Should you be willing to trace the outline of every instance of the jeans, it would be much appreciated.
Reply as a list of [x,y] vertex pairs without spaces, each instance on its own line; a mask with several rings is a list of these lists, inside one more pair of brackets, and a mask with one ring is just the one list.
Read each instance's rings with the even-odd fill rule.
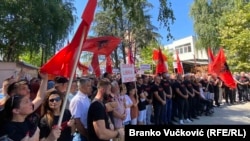
[[153,111],[153,107],[152,104],[148,104],[146,107],[146,123],[147,125],[151,125],[152,124],[151,121],[151,116]]
[[167,124],[171,122],[172,112],[172,99],[166,99],[166,105],[165,106],[166,110],[164,114],[164,118],[163,116],[164,120],[163,118],[165,124]]
[[72,141],[87,141],[87,138],[83,136],[79,133],[74,133]]

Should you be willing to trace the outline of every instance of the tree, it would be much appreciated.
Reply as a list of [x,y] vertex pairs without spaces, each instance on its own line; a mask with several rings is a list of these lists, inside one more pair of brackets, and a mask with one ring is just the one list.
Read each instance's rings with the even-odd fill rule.
[[41,50],[43,49],[40,49],[39,53],[37,54],[32,54],[29,52],[23,53],[19,56],[20,60],[21,61],[22,61],[26,62],[35,66],[40,66],[41,62],[42,51]]
[[74,10],[73,3],[69,0],[65,1],[61,0],[54,1],[34,0],[24,0],[20,1],[12,0],[2,0],[0,4],[0,36],[1,34],[0,42],[0,46],[1,54],[3,57],[3,61],[15,61],[19,60],[19,56],[28,52],[30,52],[31,56],[39,53],[41,47],[43,45],[44,61],[56,52],[58,44],[62,42],[66,39],[69,32],[73,29],[73,25],[75,18],[72,14]]
[[[109,8],[109,9],[113,9],[116,14],[119,15],[123,15],[123,8],[125,9],[127,17],[129,20],[129,21],[134,23],[137,25],[146,22],[144,16],[145,18],[145,13],[144,8],[150,5],[150,3],[146,0],[102,0],[104,9]],[[174,14],[172,9],[171,8],[171,2],[168,2],[168,0],[159,0],[160,4],[159,12],[158,16],[158,20],[167,30],[167,40],[169,40],[173,38],[172,34],[171,36],[170,24],[174,24],[173,23],[175,20]]]
[[232,70],[237,71],[249,71],[250,69],[249,63],[250,59],[249,53],[250,51],[250,24],[249,26],[250,20],[250,3],[245,3],[242,1],[238,1],[234,6],[231,11],[225,12],[223,14],[221,22],[218,29],[219,29],[220,36],[221,42],[221,46],[225,47],[228,63],[231,67],[233,65]]
[[[121,33],[121,32],[124,33],[123,30],[124,32],[122,17],[121,18],[116,16],[115,15],[114,11],[110,9],[106,9],[105,11],[101,11],[97,12],[93,23],[94,23],[92,27],[93,31],[96,36],[108,36],[108,35],[120,37],[122,38]],[[111,54],[112,58],[115,58],[115,67],[119,67],[118,66],[120,62],[119,60],[123,57],[121,57],[118,55],[123,53],[123,48],[124,47],[120,46]]]
[[249,50],[249,8],[249,0],[195,0],[190,10],[191,17],[194,19],[194,28],[197,35],[197,41],[196,48],[201,49],[205,49],[209,47],[213,49],[214,52],[217,52],[221,46],[226,49],[226,55],[228,59],[228,65],[232,66],[232,70],[249,70],[248,64],[249,58],[248,52]]
[[[142,17],[137,17],[137,19],[136,20],[130,17],[131,16],[126,8],[125,4],[121,1],[117,1],[111,5],[105,7],[105,0],[104,1],[100,1],[99,5],[102,10],[99,11],[101,12],[96,13],[96,17],[92,28],[96,36],[100,36],[111,35],[120,37],[122,39],[122,43],[113,54],[116,64],[115,66],[118,67],[121,57],[126,64],[126,58],[125,60],[126,55],[125,50],[126,47],[133,46],[133,47],[135,51],[135,55],[142,48],[148,45],[152,39],[153,40],[156,41],[160,36],[159,34],[154,31],[158,29],[152,25],[150,20],[151,16],[146,13],[148,9],[148,8],[152,8],[152,4],[151,4],[146,1],[137,3],[137,9],[141,9],[139,11],[144,13],[139,15]],[[137,20],[140,19],[139,21]]]
[[218,29],[218,24],[220,20],[222,13],[230,9],[232,2],[232,0],[194,0],[194,1],[190,9],[190,15],[192,18],[194,22],[194,29],[196,33],[197,42],[196,43],[196,48],[199,49],[206,49],[209,47],[214,51],[219,49],[220,41]]

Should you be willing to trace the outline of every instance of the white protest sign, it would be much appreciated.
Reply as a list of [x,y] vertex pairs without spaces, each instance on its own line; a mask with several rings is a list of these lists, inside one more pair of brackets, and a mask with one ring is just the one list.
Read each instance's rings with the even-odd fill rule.
[[118,74],[116,73],[120,73],[120,70],[118,68],[114,68],[113,67],[112,72]]
[[141,72],[142,71],[151,70],[151,68],[150,64],[141,64],[140,67]]
[[120,66],[121,72],[122,82],[124,83],[128,82],[132,82],[136,80],[135,76],[134,65],[130,64],[121,64]]

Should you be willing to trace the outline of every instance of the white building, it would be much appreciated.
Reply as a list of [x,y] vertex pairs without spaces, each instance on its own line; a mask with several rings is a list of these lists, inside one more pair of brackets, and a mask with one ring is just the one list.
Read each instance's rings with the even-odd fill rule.
[[198,50],[195,48],[195,42],[196,40],[194,36],[190,36],[188,37],[173,41],[173,43],[168,45],[165,45],[164,48],[170,50],[168,51],[173,53],[174,60],[175,59],[176,61],[176,50],[179,54],[179,57],[181,62],[182,62],[184,69],[185,72],[189,72],[194,66],[205,65],[209,64],[208,63],[208,57],[206,49]]

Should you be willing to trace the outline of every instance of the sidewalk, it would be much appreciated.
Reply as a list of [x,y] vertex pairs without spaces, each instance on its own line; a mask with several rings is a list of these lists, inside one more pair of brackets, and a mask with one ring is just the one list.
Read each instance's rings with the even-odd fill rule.
[[211,116],[206,116],[204,115],[199,117],[199,119],[195,119],[192,123],[185,123],[185,125],[246,125],[246,124],[250,125],[250,102],[246,102],[248,103],[240,103],[235,105],[231,105],[229,106],[226,104],[222,105],[219,107],[215,107],[214,110],[214,114]]

